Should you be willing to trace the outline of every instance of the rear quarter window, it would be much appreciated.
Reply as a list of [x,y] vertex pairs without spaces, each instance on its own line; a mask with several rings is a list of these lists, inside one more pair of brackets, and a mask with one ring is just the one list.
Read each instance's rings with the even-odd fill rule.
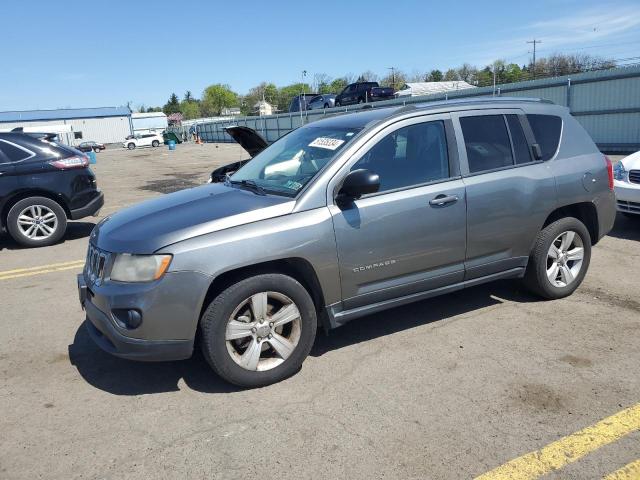
[[560,117],[552,115],[528,114],[527,118],[532,129],[536,142],[540,146],[542,153],[542,161],[550,160],[555,154],[559,144],[562,125],[562,121]]
[[17,162],[28,158],[33,156],[33,152],[26,150],[6,141],[0,140],[0,150],[3,152],[10,162]]

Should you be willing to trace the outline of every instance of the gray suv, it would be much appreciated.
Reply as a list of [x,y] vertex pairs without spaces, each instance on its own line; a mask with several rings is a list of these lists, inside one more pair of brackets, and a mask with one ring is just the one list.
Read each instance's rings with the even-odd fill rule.
[[531,291],[547,300],[569,296],[581,283],[588,269],[592,246],[612,228],[615,215],[612,167],[577,121],[562,107],[534,99],[497,98],[424,104],[413,107],[375,109],[329,118],[301,127],[267,147],[225,181],[178,192],[133,206],[104,219],[92,231],[85,270],[77,282],[91,337],[103,349],[117,356],[139,360],[173,360],[191,357],[196,337],[208,363],[224,380],[249,388],[274,383],[296,373],[311,349],[318,327],[331,330],[349,321],[382,310],[499,279],[521,278]]

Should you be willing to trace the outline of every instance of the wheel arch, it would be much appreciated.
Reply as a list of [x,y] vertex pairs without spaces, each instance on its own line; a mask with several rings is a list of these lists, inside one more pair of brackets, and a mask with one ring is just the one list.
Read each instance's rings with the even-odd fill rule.
[[592,245],[595,245],[599,239],[599,222],[597,209],[593,203],[589,202],[581,202],[579,203],[569,204],[556,209],[548,215],[542,227],[543,228],[552,223],[562,218],[571,217],[577,218],[579,220],[585,225],[590,235]]
[[0,212],[0,227],[6,228],[7,219],[10,209],[18,202],[24,199],[32,197],[44,197],[49,199],[58,203],[65,212],[67,219],[70,218],[71,213],[66,200],[60,195],[44,189],[32,189],[28,190],[20,191],[9,196],[8,198],[4,203]]
[[287,275],[298,281],[308,292],[315,306],[319,321],[326,329],[328,321],[323,314],[325,304],[323,292],[315,270],[309,261],[300,257],[290,257],[247,265],[226,271],[215,277],[211,283],[204,298],[201,308],[199,318],[200,318],[211,301],[228,287],[244,279],[261,274],[276,273]]

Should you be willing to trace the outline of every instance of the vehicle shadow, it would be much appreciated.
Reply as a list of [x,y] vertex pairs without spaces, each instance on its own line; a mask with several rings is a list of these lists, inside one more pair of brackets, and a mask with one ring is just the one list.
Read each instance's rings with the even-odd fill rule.
[[[197,348],[192,358],[184,361],[147,363],[119,359],[103,352],[91,339],[83,323],[76,332],[74,340],[68,350],[70,361],[86,381],[94,387],[116,395],[138,395],[177,391],[181,380],[191,389],[205,393],[227,393],[242,390],[227,383],[215,375]],[[502,281],[476,287],[368,316],[353,321],[327,335],[319,330],[311,355],[318,357],[330,351],[353,345],[400,331],[435,322],[454,316],[501,303],[505,300],[521,302],[535,302],[537,298],[523,292],[517,281]]]
[[[67,229],[62,239],[53,245],[63,244],[66,241],[75,240],[88,237],[95,226],[95,223],[89,222],[83,222],[77,221],[67,223]],[[8,234],[0,234],[0,251],[5,250],[17,250],[28,249],[31,247],[24,247],[15,242]]]
[[607,234],[610,236],[622,239],[640,241],[640,215],[635,218],[630,218],[618,213],[613,229]]

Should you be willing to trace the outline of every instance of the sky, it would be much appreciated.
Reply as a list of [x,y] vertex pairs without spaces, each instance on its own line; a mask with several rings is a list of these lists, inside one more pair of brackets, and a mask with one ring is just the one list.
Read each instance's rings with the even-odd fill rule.
[[538,56],[553,53],[586,53],[618,59],[640,56],[640,0],[597,0],[463,1],[391,0],[343,1],[326,0],[316,3],[270,0],[241,2],[192,0],[188,2],[95,0],[53,2],[21,0],[17,2],[3,1],[0,10],[0,39],[2,47],[2,66],[0,70],[0,111],[109,106],[162,106],[173,91],[181,98],[188,89],[198,98],[206,86],[216,83],[228,84],[241,95],[264,80],[281,86],[300,81],[303,69],[308,72],[307,81],[317,72],[336,77],[370,70],[382,76],[393,66],[409,73],[456,67],[465,62],[482,67],[496,59],[523,64],[531,58],[531,45],[526,41],[539,38]]

